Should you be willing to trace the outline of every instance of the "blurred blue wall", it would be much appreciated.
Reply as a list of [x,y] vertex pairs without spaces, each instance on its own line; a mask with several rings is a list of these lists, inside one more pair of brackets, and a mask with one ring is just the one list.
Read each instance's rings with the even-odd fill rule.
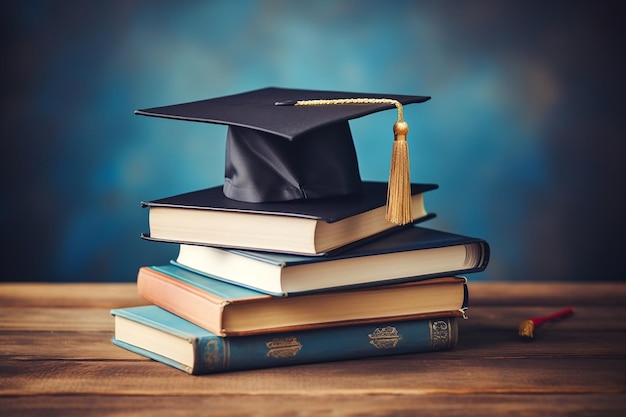
[[[4,1],[2,4],[2,157],[3,281],[134,281],[139,265],[165,263],[176,254],[176,246],[142,241],[138,236],[147,229],[146,214],[139,202],[223,183],[225,127],[133,116],[135,109],[208,98],[270,86],[430,95],[432,101],[407,107],[413,181],[440,183],[440,189],[428,196],[428,208],[439,215],[430,226],[486,238],[493,248],[489,269],[473,278],[487,280],[622,280],[620,261],[626,249],[626,207],[624,193],[625,134],[624,89],[625,14],[621,2],[599,1],[235,1]],[[390,112],[352,121],[363,179],[386,180],[390,150]]]

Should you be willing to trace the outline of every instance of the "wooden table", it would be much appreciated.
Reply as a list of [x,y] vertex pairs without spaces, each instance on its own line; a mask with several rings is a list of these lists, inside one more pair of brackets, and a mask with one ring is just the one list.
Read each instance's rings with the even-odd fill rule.
[[[199,415],[259,416],[386,415],[499,416],[626,415],[626,306],[626,284],[470,283],[469,319],[461,322],[458,347],[452,351],[289,367],[196,377],[141,357],[112,345],[113,320],[109,313],[110,308],[144,304],[136,295],[134,284],[0,284],[0,416],[54,415],[73,416],[104,415],[141,415],[150,416]],[[576,312],[567,319],[542,326],[533,341],[522,340],[517,334],[517,326],[523,319],[552,312],[566,306],[573,306]]]

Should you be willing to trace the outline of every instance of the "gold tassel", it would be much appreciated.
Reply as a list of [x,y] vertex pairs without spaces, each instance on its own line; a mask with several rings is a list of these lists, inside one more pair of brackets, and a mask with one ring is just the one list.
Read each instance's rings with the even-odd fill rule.
[[394,125],[394,141],[393,145],[388,186],[386,220],[397,225],[404,225],[413,222],[411,210],[411,190],[408,143],[406,137],[409,129],[407,123],[402,120],[398,120]]
[[534,338],[534,328],[535,326],[533,321],[531,320],[524,320],[518,327],[518,334],[523,337],[526,338],[530,339]]
[[398,111],[398,118],[393,128],[394,134],[394,144],[393,144],[387,195],[387,208],[385,217],[388,222],[400,225],[405,225],[413,221],[411,206],[411,189],[408,144],[406,138],[408,131],[408,125],[403,119],[403,106],[398,100],[383,98],[341,98],[339,99],[319,99],[276,102],[276,105],[311,106],[328,105],[367,104],[394,104]]

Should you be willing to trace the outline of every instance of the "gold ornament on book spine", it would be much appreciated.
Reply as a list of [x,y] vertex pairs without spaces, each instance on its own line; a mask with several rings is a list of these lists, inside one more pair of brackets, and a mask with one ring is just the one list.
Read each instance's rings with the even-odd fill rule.
[[276,338],[270,341],[266,342],[266,346],[268,350],[266,354],[267,357],[278,358],[285,358],[292,357],[296,356],[298,352],[302,349],[302,344],[298,341],[296,337],[286,337],[284,338]]
[[431,339],[430,346],[431,350],[437,350],[446,349],[450,347],[450,333],[449,329],[450,323],[446,320],[430,320],[430,333]]
[[222,358],[220,354],[220,350],[219,343],[215,340],[209,340],[206,344],[203,357],[205,363],[209,369],[218,369],[223,366],[222,362]]
[[396,348],[399,341],[403,339],[402,335],[398,331],[395,327],[391,326],[387,326],[383,328],[379,328],[375,329],[376,330],[367,336],[370,338],[370,344],[374,346],[378,349],[391,349]]
[[394,136],[388,186],[386,220],[397,225],[404,225],[413,222],[411,207],[411,191],[409,157],[408,144],[406,138],[409,129],[408,125],[403,119],[403,106],[398,100],[383,98],[344,98],[346,99],[308,100],[300,100],[292,103],[296,106],[344,105],[355,104],[390,104],[395,105],[398,111],[398,118],[393,127]]

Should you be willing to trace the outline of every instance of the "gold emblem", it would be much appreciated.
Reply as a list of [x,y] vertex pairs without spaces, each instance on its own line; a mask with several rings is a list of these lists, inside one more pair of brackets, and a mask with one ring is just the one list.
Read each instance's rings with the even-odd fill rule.
[[431,349],[433,350],[444,349],[448,347],[450,342],[449,323],[445,320],[433,320],[430,322],[431,332]]
[[276,338],[266,343],[267,348],[269,349],[266,355],[267,357],[278,358],[283,358],[294,357],[302,347],[302,346],[296,337],[287,337],[285,338]]
[[387,326],[382,328],[378,328],[372,333],[368,335],[370,339],[370,343],[378,349],[391,349],[396,347],[398,343],[403,337],[398,332],[396,328],[392,326]]
[[220,359],[220,352],[219,345],[218,341],[214,340],[209,340],[206,345],[204,355],[204,362],[208,365],[209,369],[219,368],[221,360]]

